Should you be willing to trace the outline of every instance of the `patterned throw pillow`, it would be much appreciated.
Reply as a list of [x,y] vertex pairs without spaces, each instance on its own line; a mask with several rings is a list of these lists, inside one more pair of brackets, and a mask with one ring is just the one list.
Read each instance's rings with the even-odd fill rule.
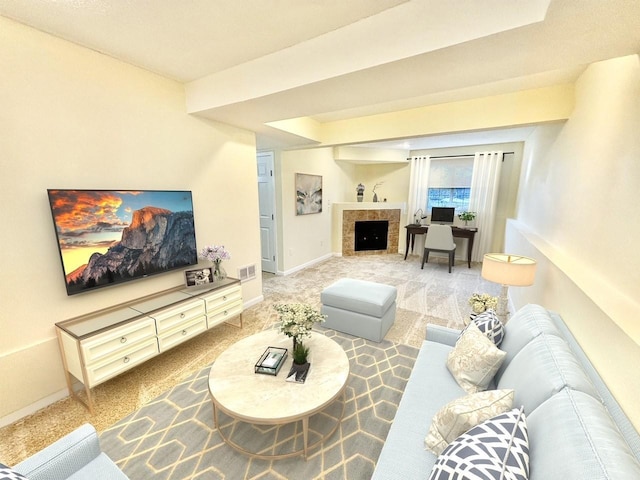
[[474,322],[478,327],[495,345],[499,347],[503,340],[505,332],[503,324],[497,316],[496,312],[492,309],[488,309],[474,319]]
[[521,407],[499,415],[473,428],[459,437],[450,444],[437,459],[428,480],[452,480],[456,479],[477,480],[493,480],[497,479],[512,480],[527,480],[529,476],[529,455],[528,434],[526,424],[526,418]]
[[[475,323],[483,334],[484,333],[498,348],[503,341],[505,333],[504,326],[493,309],[489,309],[484,312],[475,316],[470,323]],[[461,333],[461,336],[468,327],[467,326]]]
[[29,480],[21,474],[17,472],[11,468],[1,463],[0,464],[0,480]]
[[438,455],[445,449],[448,444],[473,427],[491,418],[512,408],[514,396],[514,390],[490,390],[465,396],[452,401],[440,409],[433,418],[425,443],[426,448]]
[[468,393],[474,393],[486,390],[494,376],[504,360],[506,353],[497,348],[478,328],[474,323],[470,323],[468,327],[462,334],[449,354],[447,360],[447,367],[461,387]]

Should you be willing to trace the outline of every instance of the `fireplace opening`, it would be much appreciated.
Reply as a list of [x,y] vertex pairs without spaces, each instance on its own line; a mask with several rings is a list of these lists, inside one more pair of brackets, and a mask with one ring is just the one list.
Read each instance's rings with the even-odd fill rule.
[[355,221],[355,246],[354,251],[379,250],[386,250],[387,246],[388,228],[389,224],[388,220],[382,220],[378,221]]

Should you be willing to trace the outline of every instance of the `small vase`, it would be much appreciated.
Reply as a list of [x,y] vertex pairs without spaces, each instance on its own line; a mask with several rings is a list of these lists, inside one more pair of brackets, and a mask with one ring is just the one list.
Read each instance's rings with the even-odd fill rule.
[[357,202],[363,202],[363,194],[358,194],[357,197]]
[[226,270],[222,266],[220,261],[216,262],[214,262],[214,268],[213,273],[214,281],[218,281],[223,279],[227,277],[227,275]]

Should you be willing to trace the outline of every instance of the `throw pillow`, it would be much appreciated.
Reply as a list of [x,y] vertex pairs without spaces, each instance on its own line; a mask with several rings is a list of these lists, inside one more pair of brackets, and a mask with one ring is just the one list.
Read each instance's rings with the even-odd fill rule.
[[473,427],[491,418],[512,408],[514,396],[514,390],[490,390],[465,396],[452,401],[440,409],[433,418],[425,443],[426,448],[438,455],[445,449],[448,444]]
[[21,474],[17,472],[11,468],[1,463],[0,464],[0,480],[29,480]]
[[456,479],[493,480],[497,479],[512,480],[527,480],[529,476],[529,454],[528,435],[525,416],[521,407],[499,415],[473,428],[459,437],[450,444],[437,459],[428,480],[452,480]]
[[468,393],[475,393],[486,389],[504,360],[506,352],[500,350],[480,331],[473,321],[459,338],[455,346],[449,354],[447,360],[447,367],[461,387]]
[[482,333],[484,333],[498,348],[504,339],[505,330],[504,326],[493,309],[489,309],[484,312],[476,316],[473,321]]

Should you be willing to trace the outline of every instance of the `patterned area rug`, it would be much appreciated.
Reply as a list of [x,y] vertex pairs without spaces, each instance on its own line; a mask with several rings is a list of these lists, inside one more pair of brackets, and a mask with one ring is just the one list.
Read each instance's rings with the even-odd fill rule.
[[[102,448],[132,480],[221,479],[370,479],[417,355],[417,348],[388,341],[379,344],[322,328],[323,333],[332,338],[343,347],[349,358],[351,371],[344,401],[345,412],[337,430],[319,446],[310,451],[307,461],[301,456],[278,460],[251,459],[228,446],[213,426],[213,410],[208,391],[208,367],[202,369],[164,394],[101,433],[100,438]],[[220,427],[226,429],[238,443],[245,442],[248,449],[263,449],[276,445],[276,449],[300,449],[302,440],[300,422],[277,427],[257,426],[235,421],[221,414]],[[323,411],[311,417],[309,445],[332,428],[342,412],[343,401],[339,399]]]

